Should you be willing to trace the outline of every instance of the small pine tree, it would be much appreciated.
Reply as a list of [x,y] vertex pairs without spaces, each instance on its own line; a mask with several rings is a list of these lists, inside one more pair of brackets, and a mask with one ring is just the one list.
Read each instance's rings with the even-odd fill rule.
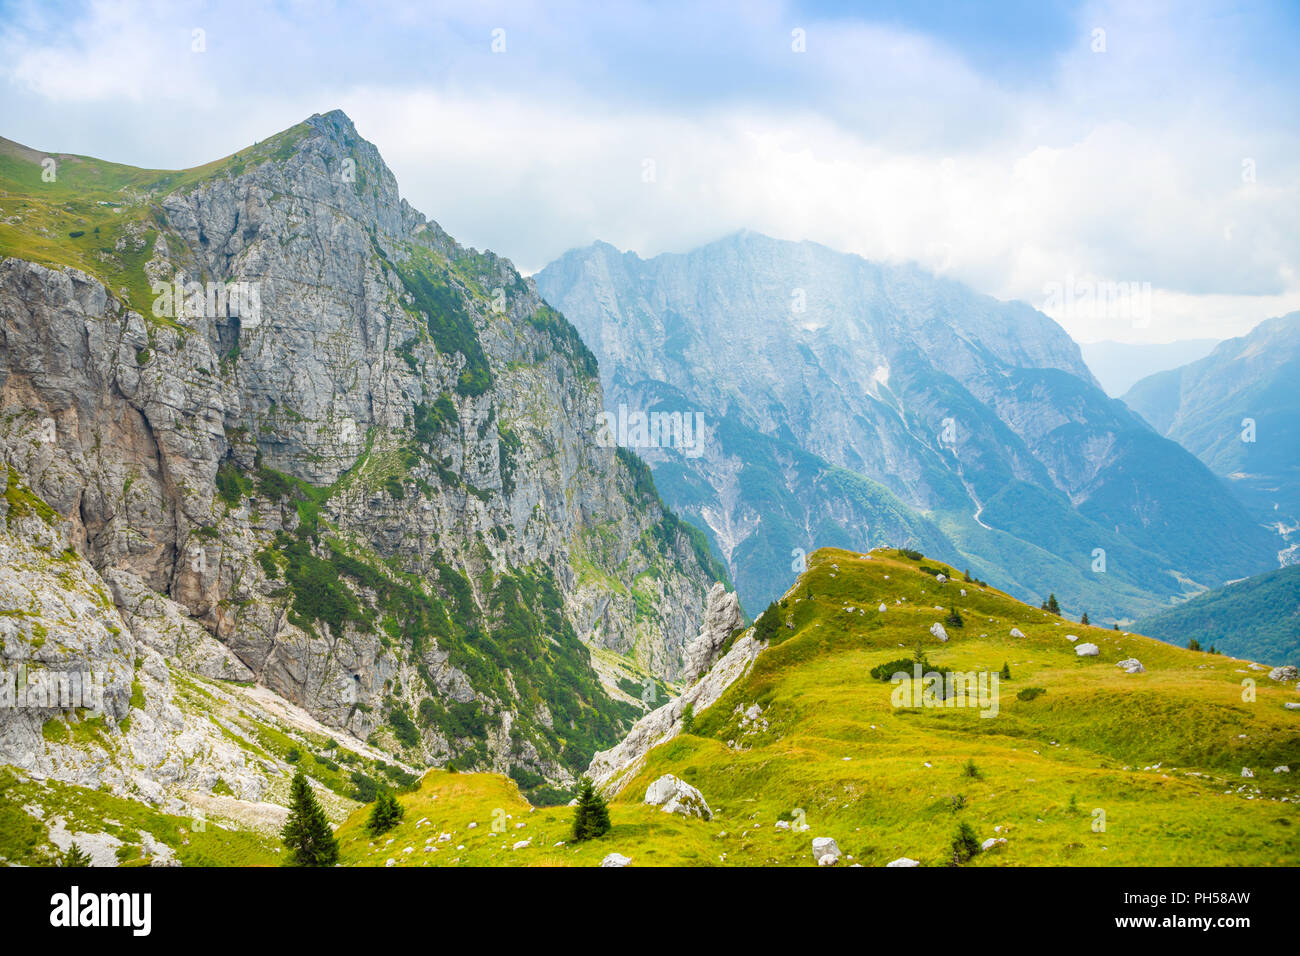
[[969,758],[963,768],[963,775],[970,778],[977,779],[982,779],[982,773],[972,758]]
[[371,836],[378,836],[395,828],[404,817],[405,811],[392,792],[384,789],[379,795],[372,807],[371,812],[367,820],[366,827]]
[[756,622],[754,637],[758,642],[768,642],[777,635],[781,625],[781,613],[777,603],[772,601]]
[[285,865],[296,866],[332,866],[337,862],[339,853],[338,840],[334,837],[325,813],[316,799],[304,773],[300,770],[295,773],[291,787],[291,805],[289,817],[281,831],[281,837],[289,853]]
[[968,567],[964,572],[963,579],[965,583],[972,583],[972,578]]
[[77,843],[73,841],[61,857],[60,866],[71,868],[88,868],[92,866],[92,858],[89,852],[82,850]]
[[1199,652],[1201,649],[1201,647],[1198,640],[1194,637],[1189,640],[1188,647],[1189,651],[1195,651]]
[[1084,625],[1090,625],[1090,621],[1086,610],[1082,615],[1080,623]]
[[959,866],[967,862],[981,852],[981,847],[972,827],[967,822],[962,822],[958,826],[951,844],[953,866]]
[[1112,627],[1114,631],[1118,631],[1119,630],[1117,622],[1114,622],[1112,626]]
[[1209,649],[1208,653],[1212,654],[1216,654],[1218,653],[1214,645],[1211,645]]
[[950,608],[950,611],[946,619],[946,624],[951,627],[964,627],[964,622],[960,614],[956,610],[955,608]]
[[1011,674],[1008,663],[1004,662],[1000,674],[1000,679],[1005,680],[1011,680]]
[[1044,606],[1048,612],[1059,616],[1061,612],[1060,606],[1053,592]]
[[693,704],[687,703],[683,709],[681,721],[681,727],[682,733],[687,734],[693,733],[694,723],[694,715]]
[[584,776],[580,781],[577,793],[571,840],[575,843],[597,838],[609,832],[611,826],[608,809],[604,800],[596,790],[590,779]]

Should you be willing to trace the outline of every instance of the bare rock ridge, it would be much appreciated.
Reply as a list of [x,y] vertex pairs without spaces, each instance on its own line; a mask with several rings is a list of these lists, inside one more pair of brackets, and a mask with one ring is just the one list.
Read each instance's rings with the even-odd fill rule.
[[[504,258],[462,247],[400,197],[394,176],[343,113],[322,114],[220,162],[176,174],[67,162],[59,182],[71,210],[104,221],[92,269],[67,266],[60,236],[0,262],[0,453],[11,477],[52,510],[51,521],[108,600],[100,615],[125,646],[112,659],[131,660],[143,647],[163,683],[169,667],[216,680],[256,681],[335,731],[386,750],[411,767],[447,761],[568,785],[596,748],[619,739],[638,711],[613,697],[592,668],[592,653],[615,652],[641,673],[677,680],[719,569],[698,534],[665,510],[643,462],[594,440],[603,399],[594,358],[569,324]],[[3,665],[53,666],[20,618],[3,648]],[[235,305],[212,292],[240,282],[257,294]],[[10,524],[13,547],[37,547],[25,524]],[[101,637],[79,641],[76,652],[94,657]]]

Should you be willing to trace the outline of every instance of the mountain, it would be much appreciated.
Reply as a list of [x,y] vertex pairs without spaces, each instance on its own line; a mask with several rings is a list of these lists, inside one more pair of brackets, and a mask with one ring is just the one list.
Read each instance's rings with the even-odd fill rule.
[[539,292],[568,316],[597,355],[611,416],[671,412],[705,423],[706,441],[683,443],[625,428],[622,437],[649,461],[668,503],[702,527],[730,569],[744,604],[756,610],[784,591],[799,569],[799,556],[828,541],[858,549],[887,544],[918,548],[1038,602],[1053,593],[1076,614],[1087,610],[1093,620],[1128,620],[1205,588],[1276,566],[1271,537],[1193,455],[1157,434],[1121,402],[1106,397],[1084,363],[1077,346],[1053,320],[1023,304],[1000,302],[912,267],[883,266],[809,242],[785,242],[745,231],[685,254],[644,259],[602,243],[569,252],[536,276]]
[[[448,763],[512,773],[535,793],[570,787],[595,750],[614,741],[677,674],[720,569],[699,533],[663,507],[646,466],[631,453],[597,443],[593,429],[603,403],[595,359],[569,323],[504,258],[463,247],[404,201],[382,157],[337,110],[311,119],[225,159],[187,171],[145,170],[0,142],[0,451],[8,473],[4,535],[18,562],[1,577],[4,674],[50,672],[75,664],[108,675],[104,712],[93,717],[65,708],[23,710],[0,733],[0,765],[175,806],[176,794],[264,802],[287,787],[286,769],[305,752],[322,752],[319,775],[343,802],[365,795],[383,775]],[[205,726],[233,737],[228,769],[213,766],[196,745]],[[241,730],[214,701],[239,699],[231,680],[256,689],[259,705],[227,707],[253,723]]]
[[1166,343],[1142,343],[1136,344],[1108,341],[1080,344],[1081,353],[1087,365],[1107,394],[1113,397],[1120,397],[1141,379],[1154,373],[1171,369],[1203,358],[1219,343],[1219,339],[1190,339]]
[[1283,564],[1300,561],[1300,388],[1295,387],[1300,371],[1300,311],[1262,322],[1246,336],[1224,341],[1202,360],[1142,379],[1125,394],[1122,400],[1165,435],[1185,446],[1228,483],[1256,520],[1275,531],[1274,545]]
[[1246,579],[1195,597],[1176,607],[1144,619],[1135,626],[1144,633],[1160,639],[1184,645],[1194,637],[1204,649],[1214,647],[1218,652],[1248,657],[1276,664],[1300,664],[1300,564],[1287,567]]

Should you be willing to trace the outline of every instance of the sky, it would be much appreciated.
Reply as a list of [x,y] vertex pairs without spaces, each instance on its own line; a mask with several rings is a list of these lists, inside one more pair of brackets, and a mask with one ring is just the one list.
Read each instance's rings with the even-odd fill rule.
[[224,156],[319,112],[343,108],[394,170],[404,197],[464,244],[497,251],[531,274],[570,248],[601,240],[645,256],[685,251],[744,228],[794,240],[808,239],[879,261],[913,262],[999,298],[1022,300],[1053,315],[1077,341],[1160,342],[1241,335],[1263,319],[1300,308],[1300,3],[1157,2],[859,3],[718,2],[477,3],[0,2],[0,135],[38,149],[78,153],[141,166],[181,169]]

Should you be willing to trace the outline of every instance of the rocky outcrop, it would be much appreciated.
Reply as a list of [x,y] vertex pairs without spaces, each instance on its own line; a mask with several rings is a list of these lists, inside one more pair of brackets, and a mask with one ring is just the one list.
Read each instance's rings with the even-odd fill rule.
[[694,714],[700,714],[719,699],[730,686],[748,672],[756,657],[767,645],[754,639],[752,627],[736,640],[729,651],[699,680],[678,697],[671,700],[637,721],[624,739],[612,749],[596,753],[586,773],[601,792],[610,795],[617,794],[638,772],[647,753],[656,746],[681,732],[684,710],[689,706]]
[[1294,665],[1284,665],[1272,669],[1269,673],[1269,678],[1275,681],[1295,681],[1300,678],[1300,670]]
[[1145,669],[1141,663],[1135,658],[1130,658],[1117,662],[1117,666],[1129,674],[1145,673]]
[[738,596],[735,592],[728,592],[720,581],[714,584],[707,597],[704,619],[697,637],[686,648],[682,680],[685,685],[692,684],[707,672],[717,659],[725,643],[744,621],[740,608]]

